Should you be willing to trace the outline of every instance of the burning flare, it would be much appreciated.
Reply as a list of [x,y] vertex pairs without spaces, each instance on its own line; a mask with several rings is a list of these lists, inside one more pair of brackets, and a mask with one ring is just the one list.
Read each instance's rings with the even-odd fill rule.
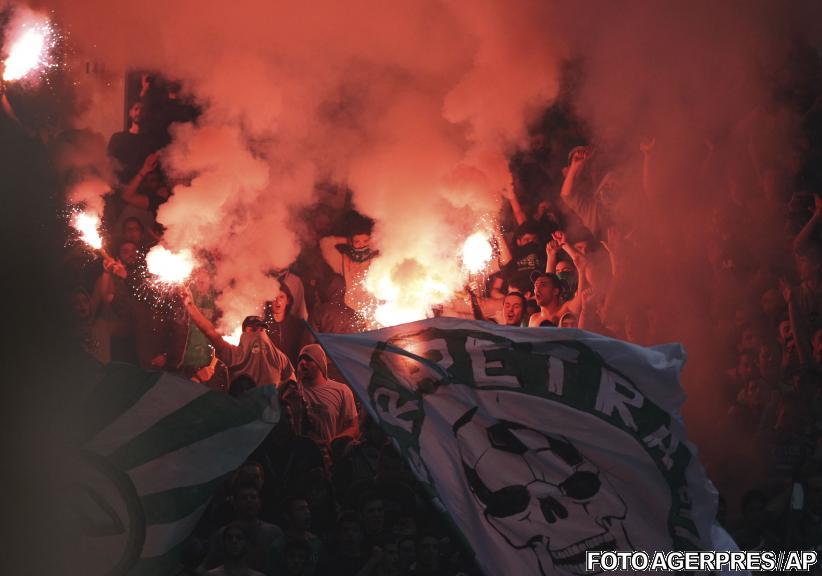
[[8,55],[4,63],[3,81],[15,81],[20,80],[39,68],[51,66],[49,59],[49,50],[53,44],[53,30],[47,18],[32,13],[24,16],[19,22],[17,29],[10,34],[10,39],[6,51]]
[[146,256],[146,263],[149,272],[155,276],[160,283],[167,284],[180,284],[187,280],[194,268],[194,258],[189,250],[184,250],[174,253],[159,245],[152,248]]
[[492,257],[493,253],[492,247],[486,234],[479,230],[467,238],[463,246],[462,253],[462,259],[465,269],[469,272],[475,274],[485,269]]
[[222,336],[224,340],[230,344],[237,346],[239,345],[242,334],[242,327],[238,327],[229,335]]
[[100,219],[97,215],[84,212],[77,212],[74,217],[72,224],[79,234],[82,241],[95,250],[101,250],[103,241],[99,231],[100,224]]

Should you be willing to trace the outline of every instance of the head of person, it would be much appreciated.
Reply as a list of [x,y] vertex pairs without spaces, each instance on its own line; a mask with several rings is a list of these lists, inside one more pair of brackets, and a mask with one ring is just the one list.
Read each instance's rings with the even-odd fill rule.
[[128,116],[130,124],[139,125],[142,121],[144,117],[144,107],[142,101],[138,100],[132,103],[129,108],[128,112]]
[[586,230],[582,230],[571,234],[567,237],[567,241],[572,245],[575,250],[584,255],[592,254],[597,251],[600,245],[599,243],[590,231]]
[[243,320],[242,327],[242,334],[252,333],[256,333],[263,332],[266,326],[264,319],[259,316],[248,316]]
[[578,328],[578,318],[572,312],[567,312],[560,317],[559,326],[561,328]]
[[349,555],[357,555],[361,553],[364,536],[361,523],[357,514],[352,511],[345,511],[340,514],[337,521],[338,539],[340,550]]
[[298,532],[309,531],[311,523],[311,513],[309,504],[305,497],[301,496],[292,496],[287,499],[284,506],[286,519],[289,527]]
[[393,540],[389,540],[383,543],[382,548],[383,552],[379,572],[380,576],[393,576],[400,573],[399,568],[399,550],[398,543]]
[[262,503],[259,489],[253,484],[238,484],[234,489],[233,500],[235,511],[238,519],[242,521],[249,521],[258,519]]
[[819,280],[822,275],[822,249],[817,248],[797,256],[796,261],[797,268],[800,280],[804,282],[809,281],[814,281]]
[[372,535],[378,534],[382,532],[384,528],[385,518],[385,508],[383,499],[375,494],[367,494],[363,499],[361,503],[360,509],[362,525],[367,534]]
[[533,222],[527,221],[515,228],[514,237],[516,245],[521,248],[532,248],[536,251],[539,247],[540,239],[540,230],[537,224]]
[[271,303],[271,310],[275,319],[283,319],[289,312],[293,303],[293,297],[290,290],[285,283],[281,283],[279,291]]
[[541,274],[535,278],[534,285],[534,296],[538,305],[542,307],[545,306],[555,306],[559,304],[562,291],[562,284],[560,279],[554,274]]
[[248,548],[248,537],[242,525],[237,522],[232,522],[226,526],[223,535],[224,558],[228,561],[238,561],[244,558]]
[[422,568],[424,572],[436,572],[439,567],[439,541],[435,535],[430,534],[422,534],[418,540],[416,550],[418,565]]
[[123,223],[122,228],[122,238],[126,241],[131,242],[137,245],[142,245],[144,240],[145,233],[145,229],[141,221],[136,217],[132,216],[127,218]]
[[414,536],[401,537],[398,543],[400,566],[406,571],[416,560],[416,540]]
[[763,312],[769,318],[779,317],[783,312],[785,307],[785,303],[779,291],[775,289],[767,289],[762,295],[760,299],[760,305]]
[[519,326],[522,324],[526,306],[526,300],[523,294],[519,292],[510,292],[503,298],[503,324],[509,326]]
[[138,263],[139,257],[139,247],[136,243],[128,241],[124,241],[120,243],[118,250],[118,258],[127,266],[134,266]]
[[310,548],[308,543],[303,540],[289,539],[286,543],[283,554],[286,571],[286,576],[303,576],[307,567],[310,556]]
[[745,351],[758,352],[761,341],[761,336],[758,330],[751,326],[746,326],[742,331],[737,346],[738,351],[741,352]]
[[749,351],[746,351],[739,354],[736,369],[738,379],[746,382],[754,376],[757,360],[754,356],[753,352]]
[[258,462],[249,460],[244,463],[237,471],[234,477],[234,485],[252,486],[256,487],[258,491],[261,491],[265,480],[265,474],[262,465]]
[[356,212],[351,212],[344,218],[344,227],[348,230],[347,238],[349,245],[355,254],[367,252],[370,250],[371,236],[373,231],[374,221],[367,217]]
[[77,320],[88,320],[91,316],[91,299],[87,291],[81,288],[78,288],[73,291],[71,299],[72,309],[74,316]]
[[324,382],[327,378],[327,359],[325,353],[320,345],[316,344],[310,344],[303,347],[298,357],[298,361],[296,373],[299,381],[305,384],[311,384]]

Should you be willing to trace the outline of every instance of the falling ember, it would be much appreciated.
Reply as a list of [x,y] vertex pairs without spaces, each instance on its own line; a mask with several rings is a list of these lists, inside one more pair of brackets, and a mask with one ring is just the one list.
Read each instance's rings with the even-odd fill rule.
[[51,66],[49,59],[49,51],[53,44],[53,30],[48,20],[35,14],[27,14],[22,20],[15,31],[11,33],[8,47],[5,51],[8,55],[4,63],[3,81],[18,81],[38,69]]
[[467,271],[475,274],[485,269],[492,257],[493,251],[488,238],[483,232],[476,232],[467,238],[463,246],[462,253],[462,258],[463,264]]
[[163,284],[181,284],[189,277],[194,267],[194,260],[190,251],[186,250],[174,253],[159,245],[152,248],[146,256],[146,262],[148,271],[156,277],[157,281]]
[[77,212],[74,217],[73,221],[73,225],[79,234],[81,239],[93,249],[98,250],[102,248],[103,241],[99,232],[100,222],[100,218],[96,215],[85,212]]

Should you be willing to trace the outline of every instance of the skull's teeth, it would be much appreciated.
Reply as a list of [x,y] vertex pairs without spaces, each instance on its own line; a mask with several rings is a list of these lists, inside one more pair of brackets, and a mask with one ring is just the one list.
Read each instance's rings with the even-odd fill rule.
[[581,553],[591,548],[604,544],[609,541],[615,543],[610,534],[606,532],[606,533],[596,536],[590,538],[559,550],[554,551],[550,551],[552,557],[556,560],[560,560],[572,557]]

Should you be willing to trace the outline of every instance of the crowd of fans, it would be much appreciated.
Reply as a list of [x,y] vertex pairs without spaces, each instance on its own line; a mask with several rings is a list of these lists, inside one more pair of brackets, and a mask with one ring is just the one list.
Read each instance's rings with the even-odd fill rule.
[[[78,287],[72,295],[78,335],[87,351],[102,362],[121,361],[181,373],[192,380],[236,396],[258,385],[279,385],[284,415],[268,438],[217,495],[183,552],[184,573],[359,576],[480,574],[456,534],[448,530],[385,435],[368,416],[308,330],[342,333],[364,331],[370,322],[360,313],[371,298],[361,284],[371,261],[380,255],[371,245],[371,219],[352,210],[350,190],[324,183],[322,192],[337,201],[306,207],[314,227],[302,240],[302,251],[291,267],[271,271],[282,289],[257,315],[245,318],[239,343],[230,345],[214,327],[218,315],[209,267],[196,270],[189,287],[178,294],[156,295],[146,279],[144,255],[164,233],[156,218],[157,209],[174,194],[158,160],[172,122],[196,121],[197,107],[180,100],[178,87],[144,76],[140,98],[128,109],[129,128],[110,137],[109,153],[116,167],[117,187],[106,208],[109,254],[100,263],[73,267]],[[822,544],[822,190],[814,165],[822,153],[820,68],[816,61],[815,92],[783,95],[780,105],[802,119],[802,155],[787,152],[762,160],[746,149],[755,178],[737,172],[739,164],[715,161],[735,142],[729,138],[707,141],[700,182],[713,182],[712,234],[692,258],[704,267],[704,282],[714,287],[704,304],[707,347],[714,351],[714,363],[699,376],[710,389],[716,432],[734,444],[714,453],[730,455],[722,464],[705,449],[706,466],[723,494],[719,517],[744,549],[810,548]],[[648,137],[617,158],[605,145],[594,145],[568,94],[561,93],[534,131],[529,147],[511,156],[512,186],[505,191],[491,274],[466,290],[475,317],[517,327],[576,327],[646,345],[662,342],[665,311],[641,296],[654,288],[653,279],[635,273],[649,253],[666,251],[652,208],[666,202],[656,177],[655,157],[661,144]],[[752,227],[762,231],[755,246],[748,239]]]

